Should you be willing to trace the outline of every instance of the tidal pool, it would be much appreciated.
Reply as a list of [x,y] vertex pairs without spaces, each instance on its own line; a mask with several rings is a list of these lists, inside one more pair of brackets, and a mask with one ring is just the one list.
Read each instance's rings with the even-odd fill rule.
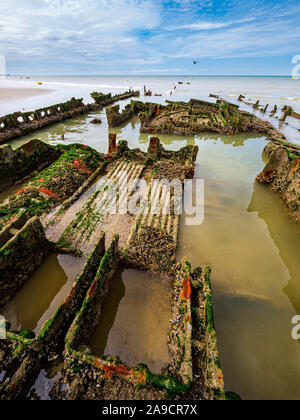
[[100,357],[105,356],[119,356],[129,367],[133,367],[141,363],[146,364],[152,372],[159,374],[164,366],[170,361],[168,351],[168,338],[171,328],[171,288],[170,279],[165,275],[132,270],[119,270],[113,279],[109,294],[104,304],[102,314],[98,325],[95,329],[89,343],[93,354]]
[[41,266],[32,274],[28,280],[9,303],[4,306],[0,311],[1,315],[4,316],[7,321],[11,322],[11,331],[31,330],[38,334],[44,323],[54,315],[59,306],[68,295],[71,289],[76,276],[81,272],[86,260],[85,258],[78,258],[68,255],[58,255],[53,253],[46,257]]
[[[187,256],[195,266],[211,263],[213,271],[214,308],[221,364],[224,372],[226,390],[232,390],[240,394],[243,399],[300,399],[300,343],[293,340],[291,335],[293,315],[300,314],[300,227],[290,220],[287,213],[278,196],[266,187],[255,183],[255,177],[264,167],[263,149],[267,143],[264,137],[247,133],[231,137],[208,134],[191,137],[183,137],[158,135],[166,149],[175,150],[189,144],[198,144],[199,150],[195,176],[205,180],[205,221],[199,226],[187,226],[182,216],[177,259]],[[131,148],[139,147],[146,152],[150,135],[139,133],[140,124],[138,118],[115,129],[108,129],[104,111],[58,124],[14,141],[14,148],[33,138],[39,138],[52,144],[77,142],[86,144],[102,152],[107,152],[108,131],[116,133],[118,140],[125,139]],[[125,285],[120,283],[111,317],[112,327]],[[94,126],[88,121],[98,115],[104,122],[99,126]],[[107,342],[106,338],[98,349],[103,355]],[[130,365],[135,364],[135,360],[127,359]],[[61,140],[61,133],[65,133],[65,141]],[[111,329],[106,326],[106,337]],[[128,351],[124,348],[123,360]],[[137,334],[137,330],[132,329],[132,335]]]
[[300,367],[299,343],[293,340],[291,334],[292,326],[291,321],[293,316],[300,313],[300,228],[289,217],[278,196],[266,186],[255,183],[255,176],[263,167],[262,149],[265,143],[265,139],[248,139],[240,148],[220,141],[204,141],[199,139],[200,148],[195,177],[205,178],[205,220],[201,226],[187,226],[183,217],[181,221],[180,240],[178,258],[186,255],[194,265],[201,265],[206,262],[212,265],[213,273],[214,305],[221,364],[224,372],[226,389],[236,391],[245,399],[299,399]]

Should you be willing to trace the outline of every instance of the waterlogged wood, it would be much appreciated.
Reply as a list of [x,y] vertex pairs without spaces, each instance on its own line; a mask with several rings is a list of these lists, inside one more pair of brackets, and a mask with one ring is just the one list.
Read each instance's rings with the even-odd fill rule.
[[[220,386],[218,395],[211,391],[215,386],[206,374],[205,366],[207,353],[202,353],[200,359],[206,381],[199,383],[199,365],[194,358],[193,342],[198,333],[199,325],[194,323],[192,306],[194,273],[186,260],[181,266],[175,264],[180,216],[176,211],[178,191],[169,193],[167,185],[158,183],[161,178],[171,182],[177,180],[181,188],[187,178],[193,177],[198,147],[188,146],[176,152],[165,151],[158,138],[152,138],[147,153],[129,149],[125,140],[116,145],[116,136],[111,136],[107,155],[102,155],[85,146],[73,145],[59,149],[61,154],[54,163],[34,177],[0,208],[0,222],[4,228],[0,235],[3,245],[22,228],[19,212],[24,212],[25,221],[33,214],[40,216],[49,236],[55,243],[45,240],[45,249],[87,257],[87,262],[76,278],[68,295],[60,305],[53,317],[46,322],[35,338],[31,331],[8,332],[9,347],[2,349],[0,342],[0,369],[14,367],[10,378],[0,384],[0,395],[6,399],[21,397],[26,391],[26,383],[37,375],[41,368],[40,361],[53,360],[64,352],[64,369],[55,384],[53,394],[58,399],[171,399],[178,397],[193,399],[224,399],[224,391]],[[86,345],[88,339],[97,323],[101,322],[102,308],[116,269],[121,266],[131,266],[146,270],[163,272],[176,284],[172,307],[172,326],[169,338],[169,350],[174,355],[167,367],[161,374],[156,373],[143,364],[129,366],[117,357],[96,357]],[[127,195],[127,185],[131,183],[134,190],[140,180],[144,180],[146,187],[145,195],[137,215],[129,214],[127,208],[116,214],[103,214],[102,210],[113,204],[112,185],[118,181],[120,188],[115,201],[118,209],[125,207],[133,191]],[[161,118],[164,106],[149,104],[142,118],[147,118],[147,112],[157,118]],[[208,105],[202,101],[193,100],[191,104],[193,112],[198,112],[196,107]],[[116,97],[99,95],[99,101],[120,100]],[[215,121],[220,125],[225,124],[220,114],[216,112]],[[154,212],[146,206],[146,202],[152,199],[151,205],[158,210]],[[58,241],[54,234],[61,229],[63,233]],[[131,107],[140,109],[141,103],[135,102]],[[204,340],[209,340],[208,331],[204,333]],[[106,178],[101,178],[102,171],[106,171]],[[22,264],[26,266],[27,261],[21,258]],[[181,112],[173,103],[172,108]],[[194,379],[194,363],[196,375]]]

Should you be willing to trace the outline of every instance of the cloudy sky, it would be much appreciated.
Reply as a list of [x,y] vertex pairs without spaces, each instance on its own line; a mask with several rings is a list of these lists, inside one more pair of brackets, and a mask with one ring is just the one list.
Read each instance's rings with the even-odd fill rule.
[[[12,0],[0,2],[0,55],[5,55],[7,62],[7,70],[10,74],[55,75],[64,75],[171,74],[243,74],[290,75],[292,66],[291,61],[294,55],[300,54],[300,0],[236,0],[232,1],[210,0]],[[192,63],[195,58],[200,63],[196,66]]]

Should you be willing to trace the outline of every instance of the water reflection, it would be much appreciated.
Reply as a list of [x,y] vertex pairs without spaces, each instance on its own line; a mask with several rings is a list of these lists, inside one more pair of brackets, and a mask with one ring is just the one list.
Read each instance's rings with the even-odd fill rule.
[[168,337],[170,330],[171,308],[171,290],[169,278],[165,275],[131,270],[120,270],[114,278],[109,295],[105,302],[100,321],[93,334],[89,343],[94,354],[100,356],[119,356],[129,367],[133,367],[140,363],[147,364],[150,370],[155,373],[161,373],[161,369],[169,362],[168,345]]
[[288,297],[295,310],[295,314],[300,314],[300,274],[299,253],[297,256],[297,250],[300,251],[300,227],[293,220],[289,218],[288,213],[278,195],[273,192],[269,187],[256,183],[254,187],[254,192],[248,210],[250,212],[257,212],[258,216],[265,221],[272,238],[279,251],[280,256],[284,262],[289,271],[290,279],[287,286],[283,290]]
[[86,260],[85,258],[78,258],[68,255],[62,255],[50,254],[44,261],[41,266],[37,269],[9,303],[0,310],[1,314],[11,323],[11,330],[21,331],[26,329],[34,331],[38,333],[45,322],[53,316],[59,306],[67,296],[71,289],[74,280],[81,270]]
[[[261,153],[267,141],[258,135],[246,133],[230,137],[203,133],[197,136],[185,137],[159,135],[163,145],[169,149],[179,149],[187,144],[197,144],[199,148],[195,176],[205,180],[205,222],[199,226],[186,226],[184,216],[181,220],[178,259],[186,255],[194,266],[211,263],[213,270],[214,304],[221,363],[224,371],[226,388],[240,393],[244,399],[259,398],[279,399],[300,398],[300,359],[299,344],[291,338],[291,319],[296,313],[300,314],[300,266],[299,251],[300,239],[299,228],[288,217],[285,208],[281,206],[279,197],[267,188],[255,183],[255,177],[264,168],[266,157]],[[140,330],[143,335],[148,328],[143,329],[136,323],[144,313],[144,300],[153,286],[136,280],[131,290],[135,299],[126,301],[127,285],[120,274],[110,305],[105,310],[105,323],[101,324],[92,347],[101,355],[107,352],[116,355],[120,354],[131,366],[140,361],[145,362],[148,349],[156,349],[157,344],[146,340],[134,341]],[[116,129],[108,129],[104,111],[55,125],[14,141],[15,146],[36,137],[52,144],[78,142],[86,144],[101,152],[107,152],[108,132],[116,132],[118,140],[126,139],[132,149],[138,147],[147,151],[150,134],[139,134],[140,122],[136,119]],[[151,326],[152,319],[171,319],[159,308],[148,312],[150,339],[156,327]],[[100,126],[90,124],[90,119],[100,117],[103,121]],[[140,350],[134,359],[130,359],[131,348]],[[65,133],[65,141],[61,140],[61,133]],[[141,351],[141,343],[144,347],[144,355]]]
[[281,206],[279,197],[267,188],[255,183],[255,177],[264,166],[262,151],[266,143],[264,139],[248,139],[240,149],[219,141],[199,140],[197,143],[200,147],[195,176],[205,178],[205,219],[203,225],[195,227],[185,226],[184,217],[181,221],[180,241],[178,253],[178,258],[186,255],[195,266],[208,262],[212,264],[213,272],[214,304],[221,363],[224,372],[226,389],[238,392],[245,399],[281,399],[300,398],[298,385],[300,381],[300,359],[299,344],[291,338],[292,318],[299,309],[299,293],[300,265],[299,254],[300,236],[299,227],[288,218],[285,208]]

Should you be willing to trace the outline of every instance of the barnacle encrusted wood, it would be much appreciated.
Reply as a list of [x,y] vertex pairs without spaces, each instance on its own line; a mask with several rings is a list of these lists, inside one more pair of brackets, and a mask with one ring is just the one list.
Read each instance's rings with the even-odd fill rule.
[[97,108],[93,104],[85,105],[81,99],[72,98],[70,101],[58,104],[28,112],[23,113],[19,112],[0,117],[0,143],[19,136],[29,133],[33,131],[52,124],[87,113]]
[[257,181],[262,184],[269,184],[273,190],[279,194],[282,200],[288,208],[291,215],[296,221],[300,222],[300,150],[297,146],[281,141],[277,141],[268,144],[265,149],[265,152],[269,158],[268,162],[265,168],[257,177]]
[[[66,297],[60,302],[55,302],[55,314],[37,331],[11,331],[8,323],[6,340],[0,340],[0,399],[13,399],[25,397],[44,366],[63,358],[63,366],[51,392],[52,398],[59,399],[214,399],[225,399],[223,377],[219,361],[212,304],[211,269],[207,266],[193,270],[186,258],[180,263],[176,262],[180,213],[178,203],[182,197],[186,180],[193,178],[198,150],[197,146],[187,146],[177,151],[166,151],[157,137],[151,137],[147,153],[137,149],[131,150],[126,141],[116,142],[116,135],[110,135],[107,156],[81,144],[53,147],[34,141],[13,152],[10,148],[4,147],[2,155],[5,164],[14,167],[14,156],[22,160],[24,169],[14,172],[18,180],[29,176],[16,192],[0,205],[0,266],[2,274],[0,281],[0,306],[10,299],[29,281],[31,272],[42,266],[47,256],[52,253],[76,255],[84,259],[84,268],[80,269]],[[119,357],[97,356],[87,347],[88,340],[98,324],[102,322],[103,309],[117,269],[128,267],[153,273],[163,272],[172,285],[170,332],[167,338],[170,361],[158,375],[142,363],[136,366],[127,366]],[[111,125],[117,125],[138,114],[142,120],[142,129],[165,128],[159,119],[170,117],[165,113],[187,113],[190,117],[211,109],[215,128],[232,129],[236,126],[247,128],[247,122],[235,125],[231,117],[239,113],[238,107],[222,103],[216,105],[193,100],[189,103],[171,103],[165,106],[134,101],[121,113],[114,107],[106,111]],[[133,96],[137,96],[137,92],[130,91],[118,96],[93,94],[100,106]],[[128,205],[144,182],[145,190],[139,199],[136,213],[130,213]],[[177,116],[171,121],[173,129],[185,134],[186,126]],[[250,123],[259,128],[259,124],[249,118]],[[112,204],[116,204],[117,212],[111,212]],[[240,118],[248,120],[248,116],[243,114]]]

